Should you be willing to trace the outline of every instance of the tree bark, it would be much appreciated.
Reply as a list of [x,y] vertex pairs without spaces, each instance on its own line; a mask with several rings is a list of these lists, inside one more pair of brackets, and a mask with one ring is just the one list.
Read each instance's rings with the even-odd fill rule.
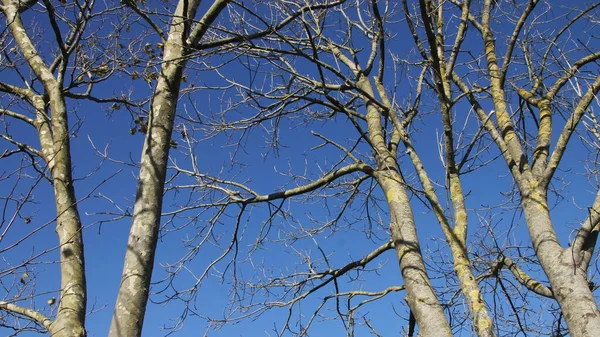
[[389,170],[388,171],[378,172],[376,176],[379,183],[385,194],[391,215],[390,229],[407,294],[406,299],[416,320],[419,330],[419,336],[453,336],[446,317],[432,286],[428,276],[419,244],[409,198],[404,186],[402,178],[397,171]]
[[[38,131],[43,156],[50,170],[52,176],[57,214],[56,232],[59,238],[60,250],[61,285],[60,299],[55,321],[50,324],[49,329],[52,336],[78,337],[86,335],[85,328],[86,303],[87,299],[83,240],[81,219],[77,209],[77,201],[73,184],[70,144],[70,139],[67,109],[62,90],[61,84],[45,64],[26,32],[19,14],[17,4],[4,0],[3,10],[6,17],[8,26],[31,69],[43,85],[48,101],[44,100],[41,96],[31,95],[32,102],[37,110],[37,115],[34,123]],[[51,113],[50,117],[45,115],[45,110],[48,106]]]
[[[571,135],[577,125],[589,103],[598,91],[600,86],[597,78],[575,109],[558,141],[552,157],[548,163],[548,158],[552,129],[551,95],[539,99],[536,105],[540,110],[540,122],[536,148],[534,152],[533,168],[529,165],[507,109],[506,94],[504,87],[505,69],[500,69],[496,52],[495,41],[490,24],[493,0],[485,0],[482,16],[482,31],[485,53],[491,88],[491,93],[498,125],[508,153],[507,163],[513,177],[519,188],[522,206],[532,244],[540,263],[550,282],[553,294],[561,308],[572,337],[589,337],[600,336],[600,313],[587,280],[587,265],[581,265],[574,257],[573,246],[565,250],[560,244],[550,216],[547,197],[547,187]],[[520,90],[521,97],[531,102],[530,94]],[[505,59],[505,65],[511,60]],[[499,144],[499,137],[494,140]]]
[[[430,203],[451,250],[454,266],[454,270],[459,280],[461,289],[470,312],[473,326],[479,337],[495,337],[494,325],[482,296],[480,287],[473,273],[473,269],[468,256],[467,241],[468,220],[463,190],[458,173],[452,171],[447,175],[450,187],[450,196],[454,212],[454,220],[455,226],[451,227],[437,196],[432,183],[426,171],[409,138],[403,135],[403,140],[423,187],[423,192]],[[454,159],[454,151],[451,155],[447,157],[447,167],[455,168]],[[446,143],[446,151],[452,150],[453,142],[450,138]]]
[[393,154],[389,151],[382,131],[381,112],[371,99],[374,95],[373,89],[368,79],[355,69],[357,76],[357,85],[363,92],[363,98],[366,103],[367,112],[366,117],[368,129],[368,134],[377,161],[378,169],[375,173],[375,178],[385,194],[390,211],[390,222],[391,238],[394,243],[397,256],[407,293],[407,301],[413,313],[422,336],[453,336],[447,319],[431,284],[421,252],[409,198],[405,188],[404,182]]
[[182,74],[186,62],[184,55],[184,7],[187,1],[181,0],[177,7],[167,42],[164,47],[164,63],[155,90],[149,118],[149,125],[143,149],[132,224],[125,257],[123,273],[109,333],[109,337],[141,336],[152,274],[160,224],[164,187],[170,144]]
[[534,190],[522,197],[523,208],[533,246],[551,285],[553,294],[560,306],[572,337],[593,337],[600,336],[600,314],[594,296],[591,291],[587,278],[586,266],[576,264],[571,249],[563,249],[556,238],[548,209],[546,197],[540,191]]
[[[53,158],[54,164],[51,170],[53,179],[56,207],[58,216],[56,229],[60,244],[61,291],[57,317],[51,326],[50,331],[52,336],[85,336],[86,294],[86,283],[83,240],[81,219],[77,207],[77,201],[73,184],[68,126],[66,109],[62,95],[50,95],[53,114],[52,122],[53,126],[54,144]],[[54,113],[61,110],[65,113]]]
[[[191,46],[199,41],[217,16],[227,6],[228,0],[215,0],[202,19],[197,21],[194,20],[200,0],[181,0],[178,4],[172,20],[168,37],[164,47],[163,66],[154,92],[149,121],[149,125],[142,153],[141,165],[134,209],[133,220],[127,247],[122,278],[109,333],[110,337],[141,336],[146,307],[148,299],[161,218],[163,194],[171,140],[183,71],[186,65]],[[197,25],[192,28],[193,21]],[[190,35],[193,39],[189,42]]]

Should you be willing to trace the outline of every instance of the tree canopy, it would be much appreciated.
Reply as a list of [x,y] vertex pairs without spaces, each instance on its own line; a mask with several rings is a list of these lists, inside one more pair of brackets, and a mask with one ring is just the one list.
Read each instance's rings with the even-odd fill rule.
[[330,334],[353,336],[599,336],[597,238],[600,227],[600,187],[598,183],[600,58],[598,30],[600,2],[468,0],[370,1],[269,1],[195,0],[100,3],[94,0],[2,1],[3,27],[0,36],[0,193],[2,197],[0,286],[0,329],[15,336],[38,332],[56,336],[130,336],[180,334],[299,336]]

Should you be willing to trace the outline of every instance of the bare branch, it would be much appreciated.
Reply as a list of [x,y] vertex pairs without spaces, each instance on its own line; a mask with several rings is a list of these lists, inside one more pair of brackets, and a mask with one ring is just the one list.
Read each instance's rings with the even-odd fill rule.
[[18,306],[12,303],[7,302],[3,301],[0,301],[0,310],[4,310],[10,312],[20,315],[22,315],[37,322],[49,330],[52,323],[52,320],[40,313],[34,310]]

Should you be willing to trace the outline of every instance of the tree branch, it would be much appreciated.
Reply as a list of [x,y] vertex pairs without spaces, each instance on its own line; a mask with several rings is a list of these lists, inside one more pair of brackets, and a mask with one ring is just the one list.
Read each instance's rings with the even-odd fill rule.
[[568,144],[569,140],[581,119],[585,113],[589,106],[600,90],[600,74],[591,85],[586,93],[579,102],[570,117],[566,122],[557,142],[554,150],[549,160],[548,165],[540,182],[541,186],[545,188],[548,186],[559,164]]
[[34,310],[18,306],[12,303],[7,302],[3,301],[0,301],[0,310],[4,310],[4,311],[24,316],[35,321],[45,327],[49,331],[50,326],[53,321],[49,318],[42,314]]
[[509,270],[513,274],[517,281],[531,291],[541,296],[548,298],[554,298],[552,290],[548,287],[535,280],[535,279],[524,271],[516,264],[512,258],[504,256],[495,265],[493,269],[497,272],[499,268],[504,268]]
[[4,109],[0,109],[0,115],[4,115],[9,116],[13,118],[18,119],[32,125],[34,125],[34,121],[33,119],[21,114],[15,112],[10,110]]
[[576,267],[580,267],[586,270],[590,259],[592,257],[599,230],[598,225],[600,222],[600,189],[597,193],[595,200],[589,210],[589,214],[586,220],[581,225],[570,249],[575,263]]
[[257,195],[254,197],[240,201],[244,203],[253,203],[262,202],[291,197],[316,190],[316,189],[327,185],[337,179],[343,176],[360,171],[370,174],[373,170],[369,165],[360,162],[337,169],[315,181],[305,185],[283,191],[273,193],[266,195]]
[[514,48],[521,31],[529,16],[534,9],[537,4],[538,4],[539,0],[530,0],[526,8],[522,13],[516,25],[507,47],[505,55],[503,61],[503,65],[501,69],[501,82],[503,86],[506,78],[507,71],[511,61]]

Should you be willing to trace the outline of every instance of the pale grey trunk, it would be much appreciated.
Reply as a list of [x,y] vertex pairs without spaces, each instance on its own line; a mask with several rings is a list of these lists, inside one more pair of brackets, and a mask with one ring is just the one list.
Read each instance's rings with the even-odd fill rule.
[[[193,20],[199,4],[198,0],[180,0],[174,13],[168,37],[164,47],[163,66],[154,93],[149,120],[149,125],[141,157],[141,165],[134,209],[133,220],[127,247],[122,278],[109,332],[109,337],[134,337],[141,336],[148,297],[160,224],[164,188],[171,138],[182,76],[186,64],[188,51],[185,47],[190,42],[186,41],[192,30]],[[222,0],[216,0],[203,19],[198,21],[194,32],[199,31],[198,41],[227,2]]]
[[404,182],[393,154],[388,149],[381,122],[382,114],[370,98],[375,96],[368,78],[357,72],[358,77],[357,86],[367,94],[364,96],[367,109],[366,119],[368,128],[368,135],[374,151],[378,166],[375,176],[385,195],[390,211],[390,222],[391,238],[394,243],[397,256],[407,294],[406,299],[415,317],[421,336],[453,336],[445,315],[428,277],[420,248],[409,198],[406,191]]
[[547,201],[543,192],[535,190],[523,197],[523,207],[529,231],[535,251],[551,285],[553,294],[560,306],[572,337],[595,337],[600,336],[600,312],[587,280],[587,266],[576,266],[571,249],[563,249],[557,241],[547,206]]
[[110,337],[133,336],[141,336],[142,329],[148,297],[160,224],[165,179],[169,153],[170,143],[183,68],[185,66],[182,34],[171,34],[164,48],[165,62],[158,80],[149,117],[149,125],[143,149],[132,224],[125,257],[123,273],[109,333]]
[[189,53],[202,38],[217,17],[228,4],[230,0],[214,0],[201,19],[194,19],[201,0],[180,0],[173,15],[169,33],[164,48],[163,65],[154,94],[149,121],[149,126],[142,154],[141,166],[132,226],[128,243],[121,283],[109,333],[109,337],[136,337],[141,335],[148,296],[160,223],[163,196],[171,137],[182,76]]
[[376,177],[385,194],[390,209],[391,217],[390,229],[406,291],[406,299],[415,317],[419,330],[419,336],[453,336],[446,317],[433,288],[426,270],[417,235],[409,198],[404,187],[402,178],[398,172],[389,170],[377,173]]
[[[76,205],[77,201],[73,184],[68,126],[66,110],[63,97],[55,92],[55,95],[51,94],[51,101],[50,105],[53,112],[52,122],[54,139],[53,165],[51,169],[53,179],[57,214],[58,214],[56,230],[60,244],[61,288],[60,299],[57,316],[50,328],[51,336],[58,336],[72,337],[85,336],[86,294],[86,284],[83,241],[81,220]],[[61,110],[65,113],[55,113]]]
[[[67,114],[67,110],[60,82],[56,80],[52,73],[45,64],[26,32],[15,4],[9,1],[5,0],[3,10],[12,34],[32,70],[43,85],[49,102],[44,101],[41,96],[31,97],[37,111],[35,124],[38,131],[43,156],[48,165],[52,176],[57,214],[56,232],[59,238],[60,250],[61,287],[60,299],[55,321],[48,327],[52,336],[63,337],[76,337],[85,336],[86,294],[86,285],[83,241],[81,220],[76,205],[77,201],[73,184],[70,147],[70,137]],[[49,120],[44,114],[48,102],[51,115]]]

